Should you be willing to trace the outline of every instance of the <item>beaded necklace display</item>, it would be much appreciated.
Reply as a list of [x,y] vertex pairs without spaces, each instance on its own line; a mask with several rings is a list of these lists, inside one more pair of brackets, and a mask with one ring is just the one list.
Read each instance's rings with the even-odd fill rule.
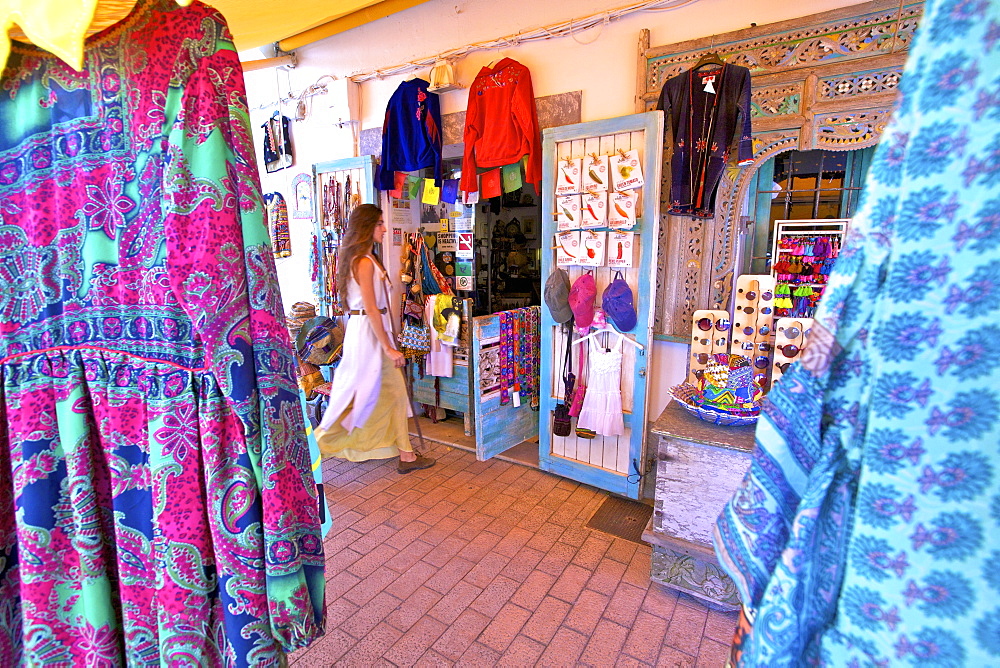
[[512,365],[515,341],[515,318],[512,311],[501,311],[499,315],[500,334],[499,359],[500,399],[500,404],[505,405],[511,402],[510,392],[515,382],[515,371]]

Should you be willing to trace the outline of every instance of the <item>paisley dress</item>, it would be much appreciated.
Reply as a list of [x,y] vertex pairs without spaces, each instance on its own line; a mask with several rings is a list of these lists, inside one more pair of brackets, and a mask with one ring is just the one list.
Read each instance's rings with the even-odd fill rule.
[[1000,93],[1000,0],[928,0],[902,80],[901,100],[878,147],[857,218],[830,277],[804,354],[769,395],[756,434],[757,444],[748,474],[716,523],[715,546],[721,562],[736,582],[745,610],[736,645],[736,661],[743,666],[997,666],[1000,660],[1000,371],[994,347],[1000,333]]
[[240,63],[223,18],[200,2],[180,9],[174,0],[141,0],[126,20],[88,39],[81,73],[31,45],[15,46],[0,79],[0,665],[64,666],[272,666],[322,632],[324,576],[317,501],[287,334],[280,318],[280,302],[253,156]]

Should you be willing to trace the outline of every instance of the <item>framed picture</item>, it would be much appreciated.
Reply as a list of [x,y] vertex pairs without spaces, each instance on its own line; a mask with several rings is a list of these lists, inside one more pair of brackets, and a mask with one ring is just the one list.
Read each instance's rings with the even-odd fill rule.
[[535,216],[525,216],[522,222],[522,233],[527,237],[531,238],[535,237],[537,228],[537,221]]
[[293,178],[292,185],[292,207],[293,205],[292,217],[296,219],[312,219],[313,215],[313,184],[311,176],[305,173],[300,173]]

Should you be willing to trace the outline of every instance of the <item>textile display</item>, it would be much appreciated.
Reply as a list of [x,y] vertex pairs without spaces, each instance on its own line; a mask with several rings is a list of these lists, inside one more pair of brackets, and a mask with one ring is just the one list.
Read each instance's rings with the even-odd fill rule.
[[0,663],[7,665],[194,665],[273,666],[323,632],[324,566],[317,495],[257,175],[239,59],[222,16],[201,2],[182,9],[173,0],[140,0],[125,20],[88,40],[81,74],[36,46],[14,45],[0,86],[0,332]]
[[[526,67],[511,58],[504,58],[493,67],[482,67],[469,89],[464,138],[464,152],[460,189],[464,192],[478,192],[477,168],[494,168],[516,163],[527,155],[526,182],[538,185],[541,180],[541,139],[530,73]],[[499,196],[500,185],[498,172],[496,188]]]
[[293,163],[292,149],[289,131],[290,127],[290,119],[276,111],[274,115],[260,126],[264,130],[263,141],[263,152],[266,172],[271,173],[290,167]]
[[[452,378],[454,371],[454,354],[456,341],[449,344],[442,342],[437,327],[428,327],[430,338],[429,350],[424,360],[424,370],[426,375]],[[424,323],[434,323],[435,314],[438,310],[437,303],[441,295],[426,298],[423,313]]]
[[714,217],[715,197],[719,182],[729,160],[732,144],[737,140],[737,159],[740,167],[753,163],[750,107],[751,81],[750,71],[744,67],[725,63],[714,69],[691,69],[668,80],[661,89],[657,109],[665,112],[667,125],[671,131],[668,139],[673,141],[671,163],[670,214],[706,218]]
[[442,136],[440,106],[438,94],[428,91],[428,82],[421,78],[401,82],[387,104],[382,131],[382,152],[377,185],[380,190],[390,191],[395,189],[395,172],[406,172],[433,167],[434,184],[440,188],[442,181]]
[[929,0],[902,78],[901,101],[878,147],[862,200],[812,324],[809,345],[768,395],[757,430],[757,444],[748,474],[717,522],[714,542],[721,562],[736,583],[745,609],[735,656],[742,666],[815,665],[987,666],[1000,664],[1000,492],[999,367],[989,345],[1000,333],[1000,217],[996,71],[1000,68],[1000,0],[971,3]]
[[291,256],[291,245],[287,207],[284,197],[278,192],[266,193],[264,197],[267,210],[268,226],[273,255],[275,258]]

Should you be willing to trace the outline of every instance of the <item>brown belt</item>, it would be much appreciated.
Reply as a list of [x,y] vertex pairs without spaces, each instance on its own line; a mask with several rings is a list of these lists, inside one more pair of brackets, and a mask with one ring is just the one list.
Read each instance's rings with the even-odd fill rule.
[[[349,310],[346,314],[352,316],[357,315],[366,315],[366,310]],[[387,312],[387,308],[378,309],[378,313],[383,314]]]

